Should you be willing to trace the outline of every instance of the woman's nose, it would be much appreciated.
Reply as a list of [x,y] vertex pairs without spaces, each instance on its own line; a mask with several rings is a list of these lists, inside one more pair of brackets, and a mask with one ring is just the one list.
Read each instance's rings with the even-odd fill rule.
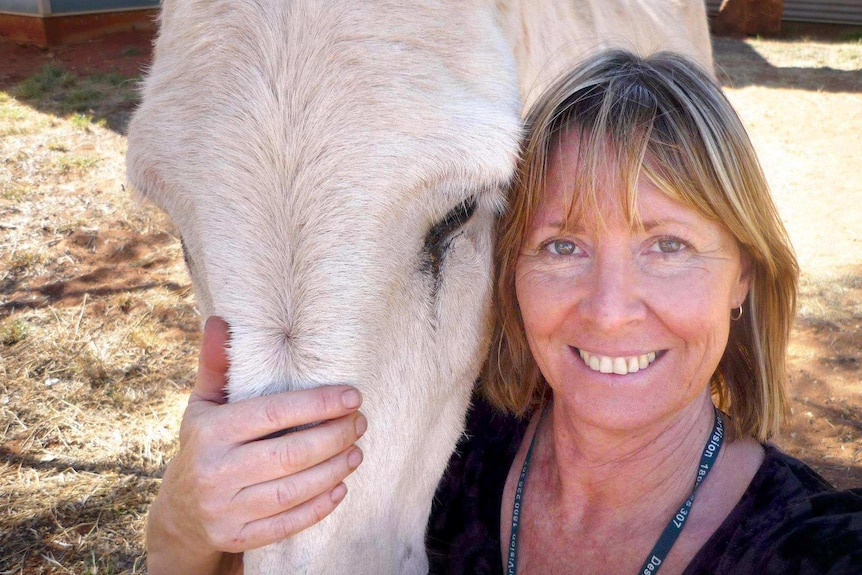
[[612,332],[629,327],[644,319],[646,315],[646,306],[643,300],[637,272],[630,258],[622,257],[618,254],[612,257],[598,257],[591,272],[582,306],[582,312],[587,320],[603,331]]

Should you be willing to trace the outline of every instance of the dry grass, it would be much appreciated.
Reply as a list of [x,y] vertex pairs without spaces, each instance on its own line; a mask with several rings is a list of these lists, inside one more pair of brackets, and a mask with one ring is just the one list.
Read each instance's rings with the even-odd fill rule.
[[[51,73],[58,83],[46,86],[44,71],[12,93],[0,95],[0,157],[5,158],[0,176],[0,426],[0,573],[139,573],[143,571],[142,532],[147,506],[156,492],[162,467],[172,452],[196,353],[198,322],[179,247],[165,219],[151,207],[137,205],[123,187],[125,139],[108,129],[103,107],[78,109],[84,87],[98,86],[103,80]],[[135,95],[130,86],[112,98],[121,104]],[[88,97],[102,107],[108,98]],[[123,83],[102,83],[114,90]]]
[[[135,97],[133,83],[117,76],[78,77],[51,66],[0,97],[0,499],[0,574],[127,574],[144,572],[143,531],[147,506],[156,493],[165,461],[171,456],[193,372],[199,338],[199,322],[179,246],[166,219],[153,208],[136,204],[123,187],[125,141],[121,134]],[[791,429],[791,449],[813,464],[835,462],[837,481],[862,460],[858,445],[862,406],[858,391],[858,350],[862,345],[862,266],[848,267],[846,257],[832,275],[822,269],[803,277],[799,329],[791,356],[798,365],[813,366],[796,370],[795,410],[812,416]],[[859,70],[862,51],[857,43],[807,48],[803,43],[751,41],[724,58],[725,66],[735,72],[753,51],[779,71],[791,68],[795,77],[811,67],[826,66],[836,70]],[[808,206],[788,227],[800,235],[803,260],[812,263],[822,252],[822,237],[808,236],[800,223],[813,217]],[[761,85],[746,89],[757,78],[736,74],[735,103],[743,108],[773,88]],[[779,207],[792,215],[797,189],[782,185],[777,189],[792,192]],[[782,142],[761,141],[767,152],[781,148]],[[814,79],[833,83],[835,74],[823,72]],[[779,153],[765,155],[768,173]],[[841,222],[840,216],[816,213],[817,218]],[[750,123],[758,122],[758,108],[751,106]],[[859,192],[859,180],[841,184]],[[858,94],[839,95],[858,104]]]
[[800,282],[800,304],[797,321],[812,327],[836,330],[858,326],[862,319],[862,275],[858,273],[840,273],[826,277],[820,276],[803,275]]

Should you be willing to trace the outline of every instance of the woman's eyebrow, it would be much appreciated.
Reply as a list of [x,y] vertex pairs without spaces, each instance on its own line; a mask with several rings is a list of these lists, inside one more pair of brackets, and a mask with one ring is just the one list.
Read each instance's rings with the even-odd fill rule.
[[542,228],[551,229],[563,232],[574,233],[578,233],[584,231],[584,226],[579,222],[574,222],[562,220],[554,220],[543,225]]
[[657,227],[674,224],[691,227],[693,223],[684,219],[671,217],[658,220],[644,220],[640,221],[640,227],[646,231],[649,231]]

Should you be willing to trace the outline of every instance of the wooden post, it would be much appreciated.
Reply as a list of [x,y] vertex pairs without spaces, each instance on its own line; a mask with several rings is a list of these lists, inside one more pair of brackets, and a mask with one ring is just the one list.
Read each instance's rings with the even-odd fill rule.
[[739,36],[760,35],[775,35],[780,33],[783,8],[783,0],[723,0],[718,14],[712,22],[712,32],[719,35]]

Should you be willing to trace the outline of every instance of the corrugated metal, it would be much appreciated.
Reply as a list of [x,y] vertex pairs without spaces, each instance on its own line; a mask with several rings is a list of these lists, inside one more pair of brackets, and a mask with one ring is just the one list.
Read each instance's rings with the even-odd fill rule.
[[120,11],[136,9],[158,7],[160,0],[0,0],[0,13],[42,16],[95,13]]
[[133,9],[155,7],[159,5],[159,0],[51,0],[51,11],[54,15],[75,13],[76,14],[95,12],[102,12]]
[[862,25],[862,0],[834,0],[830,1],[822,0],[784,0],[783,20],[790,21],[843,24]]
[[39,3],[35,0],[0,0],[0,13],[24,14],[29,15],[40,15]]
[[[858,25],[862,25],[862,0],[784,0],[782,20],[788,21]],[[718,12],[723,0],[705,0],[708,15],[715,16]]]

